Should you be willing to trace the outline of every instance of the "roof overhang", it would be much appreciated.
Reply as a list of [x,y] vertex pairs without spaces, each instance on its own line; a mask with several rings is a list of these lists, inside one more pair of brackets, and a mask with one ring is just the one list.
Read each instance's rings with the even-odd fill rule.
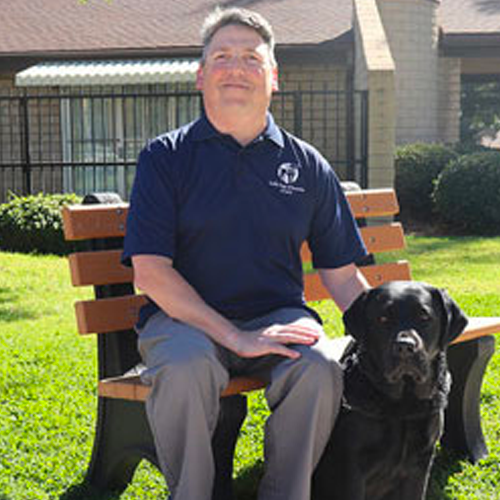
[[198,60],[192,59],[141,59],[143,60],[85,61],[71,61],[39,63],[18,73],[15,79],[15,84],[20,87],[41,86],[81,86],[114,85],[154,84],[165,83],[194,82],[196,78],[196,72],[198,68]]
[[500,33],[445,33],[441,35],[440,50],[443,55],[449,57],[493,57],[498,56],[500,48]]

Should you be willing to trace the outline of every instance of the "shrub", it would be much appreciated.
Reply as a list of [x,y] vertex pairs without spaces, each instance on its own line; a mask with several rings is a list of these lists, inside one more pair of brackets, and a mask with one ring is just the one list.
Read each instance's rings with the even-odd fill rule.
[[0,205],[0,249],[17,252],[32,253],[52,253],[62,255],[67,254],[71,246],[64,241],[62,226],[61,209],[64,205],[78,203],[80,202],[80,198],[73,194],[57,195],[46,195],[42,194],[20,197],[11,194],[8,202]]
[[471,154],[481,152],[490,152],[494,150],[489,147],[480,144],[468,142],[458,142],[452,146],[453,150],[459,155]]
[[395,162],[396,175],[395,184],[399,202],[401,206],[401,213],[403,217],[408,217],[419,220],[427,220],[433,213],[432,193],[434,188],[434,182],[447,164],[459,155],[450,147],[440,144],[432,144],[416,143],[399,147],[396,151]]
[[474,234],[500,234],[500,154],[496,152],[481,152],[463,156],[450,163],[442,173],[438,179],[433,197],[439,216],[442,220],[458,229]]

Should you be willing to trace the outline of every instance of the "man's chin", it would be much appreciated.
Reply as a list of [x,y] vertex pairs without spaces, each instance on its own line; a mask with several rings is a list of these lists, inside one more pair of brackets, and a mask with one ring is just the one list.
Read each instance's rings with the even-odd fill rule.
[[232,113],[245,113],[249,111],[252,107],[251,103],[247,100],[235,98],[230,99],[226,99],[220,102],[218,108],[220,110],[225,110]]

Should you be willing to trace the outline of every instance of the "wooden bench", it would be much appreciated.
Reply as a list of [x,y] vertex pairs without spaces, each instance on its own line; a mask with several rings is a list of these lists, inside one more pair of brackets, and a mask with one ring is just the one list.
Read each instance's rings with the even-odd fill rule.
[[[147,300],[134,292],[132,270],[121,265],[120,258],[128,208],[113,192],[86,196],[83,205],[67,206],[63,211],[65,239],[72,241],[86,240],[86,249],[69,256],[72,285],[77,286],[94,286],[95,299],[77,302],[75,306],[78,329],[82,335],[97,334],[98,350],[98,410],[95,441],[86,481],[103,490],[123,490],[128,484],[139,461],[144,457],[157,465],[157,460],[143,405],[150,389],[140,381],[140,360],[136,347],[136,334],[133,329],[140,308]],[[482,379],[488,362],[494,351],[494,338],[492,334],[500,331],[500,318],[471,318],[466,330],[449,349],[449,362],[454,380],[442,444],[474,461],[488,454],[481,428],[479,402]],[[231,499],[232,458],[239,429],[246,415],[246,398],[241,394],[263,387],[261,380],[249,378],[233,378],[223,394],[219,424],[214,437],[214,450],[216,462],[216,478],[213,495],[216,500]],[[363,238],[371,254],[404,249],[405,243],[402,225],[386,221],[400,211],[393,189],[348,192],[347,197],[356,218],[362,221],[370,218],[383,223],[364,225],[361,229]],[[410,266],[406,260],[375,265],[372,258],[372,264],[360,263],[362,271],[373,287],[391,280],[411,280]],[[305,295],[308,302],[329,298],[315,272],[305,275]],[[305,247],[302,252],[303,262],[310,262],[310,253]]]

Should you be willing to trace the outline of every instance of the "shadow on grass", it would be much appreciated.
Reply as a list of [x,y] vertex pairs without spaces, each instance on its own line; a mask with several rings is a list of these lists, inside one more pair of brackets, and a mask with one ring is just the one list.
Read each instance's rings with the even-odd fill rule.
[[79,484],[73,485],[60,496],[58,500],[119,500],[121,493],[119,492],[103,492],[98,490],[94,487],[87,483],[84,482]]
[[[35,319],[39,316],[19,305],[22,299],[8,288],[0,288],[0,321],[7,322],[13,322],[26,319]],[[3,500],[1,496],[0,500]]]
[[[445,449],[442,448],[437,452],[432,469],[426,500],[456,500],[445,491],[450,477],[458,473],[463,469],[460,458]],[[258,485],[263,472],[263,462],[259,461],[252,466],[242,470],[234,481],[233,485],[235,498],[239,500],[254,500],[257,496]],[[66,500],[75,500],[71,498]]]
[[[426,500],[455,500],[445,491],[450,477],[461,472],[463,467],[459,458],[455,455],[445,449],[442,448],[437,452],[432,469]],[[263,463],[261,459],[251,466],[243,469],[234,480],[233,485],[234,493],[234,497],[240,500],[254,500],[257,496],[259,482],[263,473]],[[60,496],[58,500],[119,500],[121,493],[103,492],[96,489],[87,483],[83,482],[72,486]],[[8,499],[0,494],[0,500],[10,500]]]
[[450,477],[462,471],[463,467],[459,457],[451,452],[443,448],[440,448],[437,453],[432,468],[431,477],[429,482],[426,500],[453,500],[456,498],[451,496],[445,491]]

